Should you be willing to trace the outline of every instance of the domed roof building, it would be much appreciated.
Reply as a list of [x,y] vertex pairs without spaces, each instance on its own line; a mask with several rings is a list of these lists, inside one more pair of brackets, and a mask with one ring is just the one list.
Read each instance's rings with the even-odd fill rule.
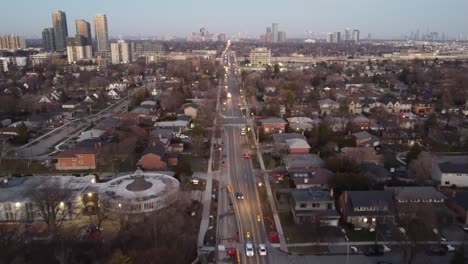
[[176,200],[179,192],[180,185],[178,180],[171,176],[155,172],[144,172],[138,169],[135,173],[119,177],[108,182],[102,185],[99,191],[100,203],[115,216],[131,222],[137,222],[143,220],[144,216],[154,212],[167,206]]

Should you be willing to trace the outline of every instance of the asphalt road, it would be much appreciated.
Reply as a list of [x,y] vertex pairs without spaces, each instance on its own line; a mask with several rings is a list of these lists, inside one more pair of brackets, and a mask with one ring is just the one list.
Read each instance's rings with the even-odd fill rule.
[[47,154],[51,152],[50,147],[56,145],[56,144],[69,139],[78,130],[85,127],[93,122],[95,123],[102,119],[113,116],[117,113],[122,112],[128,105],[128,100],[123,99],[99,113],[92,116],[77,119],[67,123],[62,126],[35,140],[23,147],[18,148],[9,152],[10,157],[27,158],[36,159],[47,158]]
[[[258,244],[267,244],[267,238],[263,226],[263,219],[258,220],[256,215],[261,215],[261,211],[258,193],[257,192],[257,181],[254,176],[252,164],[251,160],[244,158],[244,153],[249,152],[249,147],[247,135],[241,136],[241,127],[245,125],[245,120],[242,116],[242,112],[237,104],[241,103],[241,97],[235,79],[234,68],[230,68],[227,81],[228,91],[232,97],[227,99],[226,110],[222,111],[225,136],[226,140],[225,145],[227,156],[227,182],[233,187],[229,197],[232,202],[235,213],[236,225],[235,230],[238,230],[239,236],[239,242],[237,246],[241,253],[241,263],[268,263],[268,258],[258,254]],[[254,257],[247,257],[245,253],[245,244],[249,242],[254,245],[255,253]],[[241,192],[245,199],[237,199],[236,192]],[[234,57],[230,56],[229,61],[233,61]],[[257,157],[253,154],[253,158]],[[225,229],[227,227],[219,227]]]

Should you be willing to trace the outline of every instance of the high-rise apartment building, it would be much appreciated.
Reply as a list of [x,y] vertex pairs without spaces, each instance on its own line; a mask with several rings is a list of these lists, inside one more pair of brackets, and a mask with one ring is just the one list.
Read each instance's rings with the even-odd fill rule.
[[277,23],[272,23],[272,39],[273,43],[277,43],[278,42],[278,38],[279,24]]
[[278,34],[278,41],[279,43],[283,43],[286,42],[286,32],[282,31],[279,31]]
[[270,65],[271,63],[271,52],[269,49],[265,48],[256,48],[252,50],[251,51],[250,58],[250,62],[253,67],[262,67],[266,65]]
[[125,40],[120,40],[116,43],[111,43],[111,58],[112,64],[123,64],[128,63],[132,60],[131,53],[130,44],[124,41]]
[[13,35],[15,34],[11,34],[7,35],[0,35],[0,50],[10,50],[25,49],[26,47],[25,41],[23,36]]
[[89,45],[92,46],[92,41],[90,23],[82,19],[79,19],[75,21],[76,27],[76,35],[79,35],[85,38],[88,46]]
[[334,35],[333,39],[334,41],[332,42],[336,43],[340,43],[341,41],[341,32],[335,32]]
[[333,41],[333,34],[332,32],[328,32],[326,35],[326,42],[328,43],[332,43]]
[[224,42],[226,41],[226,34],[224,33],[222,33],[218,35],[217,40],[217,41]]
[[44,50],[49,51],[55,51],[55,44],[54,29],[52,28],[45,28],[42,32],[42,46]]
[[350,42],[352,39],[352,30],[348,28],[347,27],[344,31],[344,41],[346,42]]
[[358,43],[360,39],[360,31],[356,29],[354,31],[353,29],[352,36],[352,41],[356,43]]
[[66,39],[67,43],[67,48],[66,46],[68,62],[71,64],[80,61],[87,60],[91,60],[92,58],[92,50],[91,45],[88,44],[86,39],[82,36],[81,35],[77,35],[74,37],[70,37]]
[[54,32],[55,45],[55,49],[58,51],[65,51],[66,47],[66,39],[68,36],[68,31],[66,18],[66,14],[60,10],[56,10],[52,12],[52,20]]
[[95,33],[96,51],[99,52],[108,52],[110,51],[110,47],[108,37],[108,31],[107,18],[105,14],[97,14],[94,18],[94,27]]

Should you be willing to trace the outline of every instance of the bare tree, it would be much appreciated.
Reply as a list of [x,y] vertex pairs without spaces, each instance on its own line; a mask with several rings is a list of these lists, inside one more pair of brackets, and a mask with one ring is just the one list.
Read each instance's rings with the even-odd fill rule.
[[75,201],[72,201],[72,189],[64,185],[58,178],[50,177],[51,178],[46,178],[40,186],[30,191],[30,197],[34,208],[35,208],[37,216],[47,224],[48,231],[54,234],[58,232],[65,220],[72,215],[77,208],[75,206]]
[[418,183],[426,183],[431,181],[432,179],[433,167],[433,159],[432,155],[428,152],[424,152],[420,153],[416,160],[411,161],[409,165],[408,170],[409,175],[415,179]]

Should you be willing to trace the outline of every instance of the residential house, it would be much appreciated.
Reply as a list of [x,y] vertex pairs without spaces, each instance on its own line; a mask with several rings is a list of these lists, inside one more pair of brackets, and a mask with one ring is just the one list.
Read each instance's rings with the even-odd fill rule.
[[292,207],[291,212],[296,224],[302,224],[306,223],[311,224],[318,224],[318,226],[338,226],[339,219],[340,217],[338,213],[335,209],[334,200],[330,192],[317,189],[311,189],[307,190],[299,190],[291,192],[292,200]]
[[189,116],[190,116],[193,118],[197,118],[199,110],[199,106],[193,103],[185,103],[187,104],[183,104],[180,109],[183,114]]
[[294,139],[289,139],[285,140],[286,145],[287,143],[289,153],[294,154],[306,154],[310,152],[310,146],[307,142],[306,140],[302,139],[292,138]]
[[263,130],[265,134],[282,133],[286,130],[285,129],[287,122],[283,121],[285,120],[281,118],[266,118],[268,119],[264,119],[260,120],[260,123]]
[[141,165],[142,169],[149,170],[163,170],[167,169],[168,162],[167,157],[168,156],[165,156],[166,149],[162,145],[158,144],[153,144],[153,145],[147,148],[142,154],[141,161]]
[[411,109],[413,113],[418,114],[425,114],[432,113],[434,108],[434,104],[426,100],[415,100],[412,105],[412,107]]
[[358,129],[363,130],[369,130],[370,128],[370,119],[362,115],[356,117],[351,120],[351,123],[355,125]]
[[96,155],[94,149],[80,148],[73,149],[68,149],[62,152],[56,156],[57,160],[56,169],[59,170],[92,170],[96,169]]
[[320,119],[313,119],[306,117],[289,117],[291,118],[287,118],[288,123],[291,130],[296,131],[307,131],[311,130],[315,127],[320,123]]
[[348,104],[348,108],[350,113],[355,114],[361,114],[363,111],[363,104],[359,101],[355,100],[351,100]]
[[305,140],[305,138],[302,134],[298,133],[282,133],[278,134],[272,134],[274,151],[278,153],[283,153],[287,152],[288,148],[288,143],[287,145],[286,140],[293,139],[300,139]]
[[285,154],[287,155],[283,155],[283,163],[284,163],[287,170],[297,168],[313,168],[322,167],[324,163],[324,162],[318,155],[314,154]]
[[434,170],[433,179],[439,182],[441,186],[449,186],[464,187],[468,187],[468,163],[462,163],[460,164],[448,162],[444,162],[442,163],[438,163]]
[[454,219],[454,214],[445,205],[447,198],[448,197],[431,186],[406,186],[404,187],[390,187],[385,188],[392,193],[399,220],[403,222],[420,217],[433,218],[428,220],[436,221],[439,223],[452,223]]
[[115,82],[110,84],[106,87],[106,91],[116,90],[122,92],[123,92],[128,88],[129,84],[125,82]]
[[348,123],[348,119],[347,118],[335,117],[328,117],[327,120],[330,127],[333,132],[341,132],[345,131],[346,127]]
[[289,168],[287,172],[290,178],[294,183],[297,189],[306,189],[314,187],[319,187],[323,189],[328,189],[328,184],[329,178],[334,174],[327,169],[323,168],[315,167],[313,168]]
[[108,91],[106,95],[108,96],[106,97],[112,100],[119,100],[121,99],[121,95],[115,90],[111,90],[109,91]]
[[321,115],[325,115],[323,114],[329,115],[338,111],[340,107],[339,103],[338,103],[335,101],[328,98],[324,99],[318,101],[320,109],[320,111]]
[[409,113],[411,110],[411,103],[407,101],[399,100],[395,98],[387,97],[383,97],[378,100],[379,104],[379,106],[383,107],[388,113]]
[[375,228],[376,224],[379,223],[394,224],[395,219],[394,206],[392,198],[392,192],[388,191],[344,191],[338,199],[337,204],[338,210],[341,214],[344,221],[354,226],[354,228],[364,228],[368,229]]
[[378,137],[371,134],[365,131],[361,131],[361,132],[354,133],[352,134],[354,137],[356,142],[356,146],[359,147],[371,147],[379,145],[379,143],[380,139]]

